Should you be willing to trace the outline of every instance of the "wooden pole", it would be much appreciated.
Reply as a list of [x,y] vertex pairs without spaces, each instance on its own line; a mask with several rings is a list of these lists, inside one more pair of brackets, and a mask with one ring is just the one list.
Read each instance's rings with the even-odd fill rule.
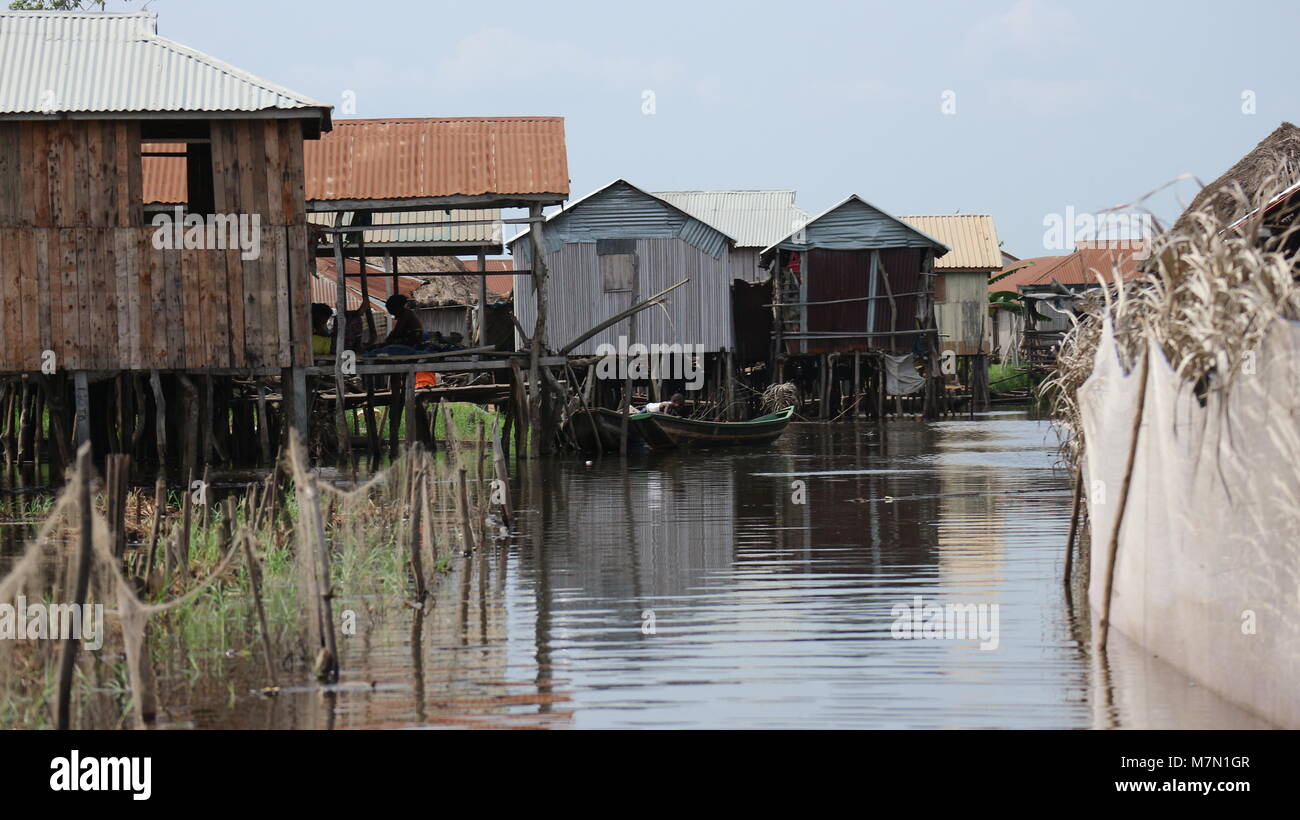
[[503,498],[503,503],[500,508],[502,518],[508,528],[511,524],[513,507],[506,460],[497,427],[497,422],[494,418],[492,430],[492,452],[494,475],[502,488]]
[[531,249],[530,258],[535,306],[535,322],[531,336],[529,372],[529,417],[532,434],[531,453],[534,457],[547,448],[542,430],[543,406],[543,387],[540,372],[540,357],[546,341],[548,306],[547,271],[543,238],[542,206],[534,203],[529,209],[530,224],[529,235]]
[[[335,423],[339,444],[339,459],[344,458],[350,448],[350,440],[348,435],[344,408],[346,395],[343,350],[345,342],[346,307],[345,262],[343,251],[343,233],[334,233],[333,239],[336,274],[336,329],[335,358],[334,362],[336,401]],[[363,292],[363,303],[369,303]],[[301,434],[305,436],[305,430]]]
[[[365,250],[364,231],[357,233],[358,238],[360,273],[360,288],[362,296],[362,303],[370,339],[377,340],[377,332],[368,288],[367,267]],[[335,334],[341,341],[346,337],[341,328],[346,326],[346,315],[341,312],[339,320],[341,324]],[[336,350],[342,349],[343,343],[336,344]],[[366,222],[370,221],[368,211],[365,217]]]
[[[72,602],[80,608],[84,605],[88,593],[92,563],[93,521],[91,503],[91,449],[88,442],[83,442],[78,449],[76,467],[78,486],[79,529],[76,579]],[[79,649],[79,636],[71,631],[63,640],[58,681],[56,727],[61,730],[70,729],[70,701],[77,653]],[[85,373],[79,370],[80,384],[84,387]]]
[[852,411],[855,416],[860,415],[861,387],[861,352],[855,350],[853,356],[853,394]]
[[1115,520],[1109,541],[1103,578],[1102,611],[1099,627],[1098,648],[1104,650],[1107,644],[1111,609],[1114,573],[1119,543],[1119,538],[1127,503],[1139,440],[1140,431],[1144,413],[1149,353],[1149,349],[1143,353],[1137,405],[1131,428],[1131,437]]
[[478,324],[477,345],[482,346],[488,344],[487,339],[487,292],[486,281],[487,275],[485,254],[481,249],[478,254],[478,268],[479,272],[478,293]]
[[407,373],[404,377],[404,395],[406,415],[406,440],[409,449],[419,441],[419,426],[416,422],[417,418],[416,396],[414,387],[415,373]]
[[73,376],[74,384],[75,410],[75,433],[74,438],[79,449],[90,441],[88,381],[86,371],[76,371]]
[[1080,511],[1081,507],[1082,487],[1082,466],[1081,461],[1075,470],[1071,517],[1066,547],[1064,577],[1064,583],[1068,587],[1071,581],[1073,556]]

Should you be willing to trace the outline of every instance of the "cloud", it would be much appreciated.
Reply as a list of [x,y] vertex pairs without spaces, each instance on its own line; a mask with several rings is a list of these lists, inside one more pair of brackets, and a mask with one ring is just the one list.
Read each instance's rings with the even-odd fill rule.
[[532,39],[505,28],[490,27],[466,36],[456,43],[450,54],[438,62],[433,81],[445,91],[466,90],[560,82],[588,81],[610,86],[627,85],[650,88],[667,85],[682,79],[686,72],[678,61],[666,56],[651,58],[601,55],[559,40]]
[[1047,80],[1018,77],[988,82],[987,91],[990,102],[997,106],[1005,108],[1020,121],[1028,121],[1035,117],[1048,117],[1071,113],[1078,113],[1094,109],[1101,98],[1095,85],[1086,79],[1064,80]]
[[990,56],[1007,52],[1035,58],[1055,57],[1075,49],[1080,40],[1078,18],[1065,6],[1052,0],[1017,0],[1007,11],[982,20],[972,28],[966,40],[965,49],[968,54]]

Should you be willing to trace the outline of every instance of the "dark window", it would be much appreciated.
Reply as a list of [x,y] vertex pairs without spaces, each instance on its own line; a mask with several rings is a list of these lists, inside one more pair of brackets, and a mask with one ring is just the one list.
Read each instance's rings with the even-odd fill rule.
[[633,287],[633,279],[636,262],[635,239],[603,239],[597,241],[597,253],[604,292],[630,292]]
[[146,195],[152,200],[144,203],[147,222],[150,214],[160,211],[170,211],[177,205],[182,205],[187,213],[210,214],[215,212],[214,176],[209,125],[204,121],[160,121],[144,124],[142,131],[141,159]]

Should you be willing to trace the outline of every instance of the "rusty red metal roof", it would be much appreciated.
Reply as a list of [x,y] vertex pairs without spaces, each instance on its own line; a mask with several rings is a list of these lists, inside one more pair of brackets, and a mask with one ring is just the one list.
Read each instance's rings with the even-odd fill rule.
[[[557,202],[568,197],[569,186],[563,117],[503,117],[495,118],[341,120],[334,123],[334,129],[319,140],[304,141],[305,191],[307,201],[429,199],[458,196],[547,197]],[[143,161],[144,202],[149,203],[180,203],[186,198],[185,157],[146,157]],[[148,151],[184,150],[184,145],[150,144]]]
[[1067,255],[1038,257],[1019,260],[1003,268],[1003,271],[1014,270],[1010,275],[989,286],[989,292],[1014,291],[1020,288],[1051,285],[1053,279],[1063,285],[1097,285],[1097,277],[1094,271],[1101,274],[1108,282],[1113,280],[1112,270],[1117,267],[1124,281],[1137,276],[1140,249],[1107,247],[1105,242],[1091,243],[1078,242],[1075,252]]
[[346,120],[334,122],[334,129],[319,140],[305,142],[306,194],[308,201],[418,199],[442,197],[495,195],[501,197],[546,195],[560,199],[568,198],[569,184],[563,117],[501,117],[497,118],[427,118]]
[[[513,291],[513,277],[514,263],[512,259],[486,259],[484,267],[488,273],[486,284],[488,289],[502,296],[509,297]],[[479,268],[477,259],[463,259],[466,270],[472,273],[477,273]]]
[[[333,259],[323,258],[317,260],[317,271],[312,277],[312,301],[326,304],[332,307],[336,306],[337,292],[336,266]],[[392,294],[392,275],[379,267],[366,264],[367,279],[366,284],[375,309],[382,310],[384,301]],[[345,259],[345,269],[349,276],[346,281],[347,310],[361,308],[360,277],[352,278],[362,270],[356,259]],[[426,282],[422,278],[398,274],[398,293],[409,296]]]

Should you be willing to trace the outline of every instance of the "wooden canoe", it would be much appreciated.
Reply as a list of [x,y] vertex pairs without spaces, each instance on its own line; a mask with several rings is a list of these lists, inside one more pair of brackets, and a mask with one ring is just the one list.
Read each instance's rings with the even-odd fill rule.
[[646,442],[652,447],[658,449],[677,447],[708,447],[769,444],[780,437],[791,419],[794,411],[793,407],[743,422],[718,422],[696,419],[690,419],[659,413],[640,413],[631,417]]
[[[606,408],[595,408],[575,412],[565,424],[572,432],[580,448],[585,452],[619,453],[620,443],[623,416],[618,411]],[[635,450],[644,446],[638,425],[629,421],[629,448]],[[593,435],[593,425],[599,440],[599,448]]]

